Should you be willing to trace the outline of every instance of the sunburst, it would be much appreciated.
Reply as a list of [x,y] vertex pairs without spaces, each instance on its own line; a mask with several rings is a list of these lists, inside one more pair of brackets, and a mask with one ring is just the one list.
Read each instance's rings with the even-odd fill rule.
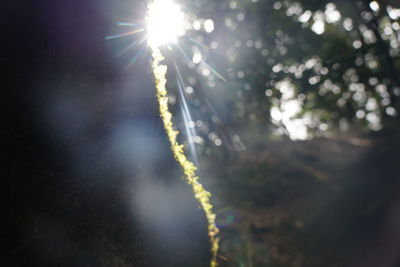
[[[200,182],[196,172],[197,168],[195,164],[189,160],[185,153],[183,145],[177,141],[178,132],[175,128],[172,120],[173,116],[168,107],[168,93],[166,88],[167,78],[167,66],[164,62],[164,57],[160,48],[164,46],[176,45],[182,50],[178,43],[179,38],[185,35],[185,15],[180,6],[172,0],[151,0],[149,4],[146,19],[144,24],[120,23],[120,26],[129,26],[134,29],[128,32],[107,37],[107,39],[111,39],[128,36],[141,32],[146,32],[144,39],[132,45],[134,47],[138,44],[142,44],[146,40],[147,47],[151,48],[152,60],[152,70],[154,75],[157,92],[157,98],[159,106],[159,110],[170,145],[174,156],[176,160],[182,168],[185,181],[193,188],[194,196],[199,203],[205,214],[208,224],[208,233],[211,246],[211,259],[210,263],[211,267],[217,266],[217,256],[219,247],[218,228],[216,224],[216,217],[210,199],[211,193],[206,190]],[[182,87],[180,77],[178,80],[178,86]],[[134,58],[135,61],[138,55]]]

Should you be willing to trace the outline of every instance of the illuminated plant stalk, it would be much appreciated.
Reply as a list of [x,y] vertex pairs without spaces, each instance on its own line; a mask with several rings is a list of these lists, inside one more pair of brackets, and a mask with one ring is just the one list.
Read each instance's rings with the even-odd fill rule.
[[152,52],[153,61],[152,64],[152,68],[155,79],[160,115],[162,119],[166,133],[168,137],[174,157],[182,168],[184,173],[184,179],[192,188],[194,195],[204,212],[208,222],[208,233],[211,246],[211,267],[217,267],[217,257],[219,246],[219,239],[217,236],[219,230],[216,224],[216,216],[212,209],[212,205],[210,201],[211,193],[204,189],[203,185],[199,182],[199,178],[196,174],[197,169],[194,163],[193,163],[186,157],[183,145],[178,143],[177,139],[178,131],[174,129],[174,126],[172,120],[172,114],[169,110],[168,105],[168,93],[166,88],[167,78],[166,80],[167,66],[161,62],[165,59],[164,58],[159,48],[160,47],[150,45]]

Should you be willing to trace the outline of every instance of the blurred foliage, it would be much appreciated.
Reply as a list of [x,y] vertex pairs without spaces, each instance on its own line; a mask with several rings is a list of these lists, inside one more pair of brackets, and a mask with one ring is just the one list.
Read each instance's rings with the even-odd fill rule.
[[[191,34],[196,41],[184,43],[188,50],[201,53],[203,59],[214,67],[229,81],[223,82],[214,73],[204,72],[204,65],[190,62],[186,77],[192,76],[193,69],[197,70],[197,77],[187,84],[194,87],[193,102],[206,99],[217,107],[209,111],[206,104],[199,105],[195,113],[200,120],[195,123],[201,136],[218,147],[216,140],[221,139],[226,149],[217,149],[220,159],[205,159],[207,174],[216,178],[215,187],[222,191],[217,194],[219,222],[222,226],[222,266],[351,266],[356,262],[362,266],[362,250],[380,234],[378,225],[397,188],[395,160],[399,159],[397,135],[400,89],[400,3],[396,1],[305,1],[234,0],[230,1],[194,1],[187,4],[194,22]],[[232,152],[229,138],[238,138],[226,125],[236,130],[247,149],[239,153]],[[213,20],[215,27],[212,32],[201,31],[207,20]],[[288,139],[309,141],[293,142]]]
[[[200,49],[204,60],[217,66],[216,70],[228,79],[227,83],[220,82],[216,76],[208,73],[201,75],[204,67],[200,64],[197,68],[200,76],[208,76],[208,82],[197,81],[197,84],[212,101],[222,97],[226,111],[221,112],[224,121],[228,121],[238,129],[251,125],[254,129],[258,127],[262,136],[271,131],[279,135],[288,135],[292,139],[309,139],[316,136],[330,136],[335,133],[357,131],[377,131],[396,122],[399,108],[400,84],[399,72],[400,66],[399,17],[399,3],[395,1],[381,1],[377,2],[361,1],[243,1],[234,0],[230,1],[193,1],[186,5],[194,21],[191,35],[195,41],[187,45],[188,50],[196,51]],[[211,32],[199,31],[207,20],[213,20],[216,29]],[[192,61],[190,68],[194,68]]]

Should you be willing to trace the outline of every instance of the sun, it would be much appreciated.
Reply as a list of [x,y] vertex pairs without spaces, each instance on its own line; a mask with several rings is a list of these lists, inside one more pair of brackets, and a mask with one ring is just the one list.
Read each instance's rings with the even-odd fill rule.
[[185,32],[184,25],[185,16],[181,9],[179,5],[172,0],[154,0],[149,3],[148,10],[146,20],[147,42],[149,46],[154,47],[159,47],[163,45],[172,44],[177,42],[179,37],[183,36]]

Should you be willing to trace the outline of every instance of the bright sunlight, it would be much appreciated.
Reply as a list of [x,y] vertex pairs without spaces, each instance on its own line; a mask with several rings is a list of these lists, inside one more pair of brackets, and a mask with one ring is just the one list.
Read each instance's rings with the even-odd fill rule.
[[172,0],[155,0],[150,3],[148,8],[147,21],[147,29],[148,39],[147,41],[149,46],[158,47],[166,44],[173,43],[177,42],[178,37],[183,36],[185,32],[184,27],[184,14],[181,9],[179,5]]

